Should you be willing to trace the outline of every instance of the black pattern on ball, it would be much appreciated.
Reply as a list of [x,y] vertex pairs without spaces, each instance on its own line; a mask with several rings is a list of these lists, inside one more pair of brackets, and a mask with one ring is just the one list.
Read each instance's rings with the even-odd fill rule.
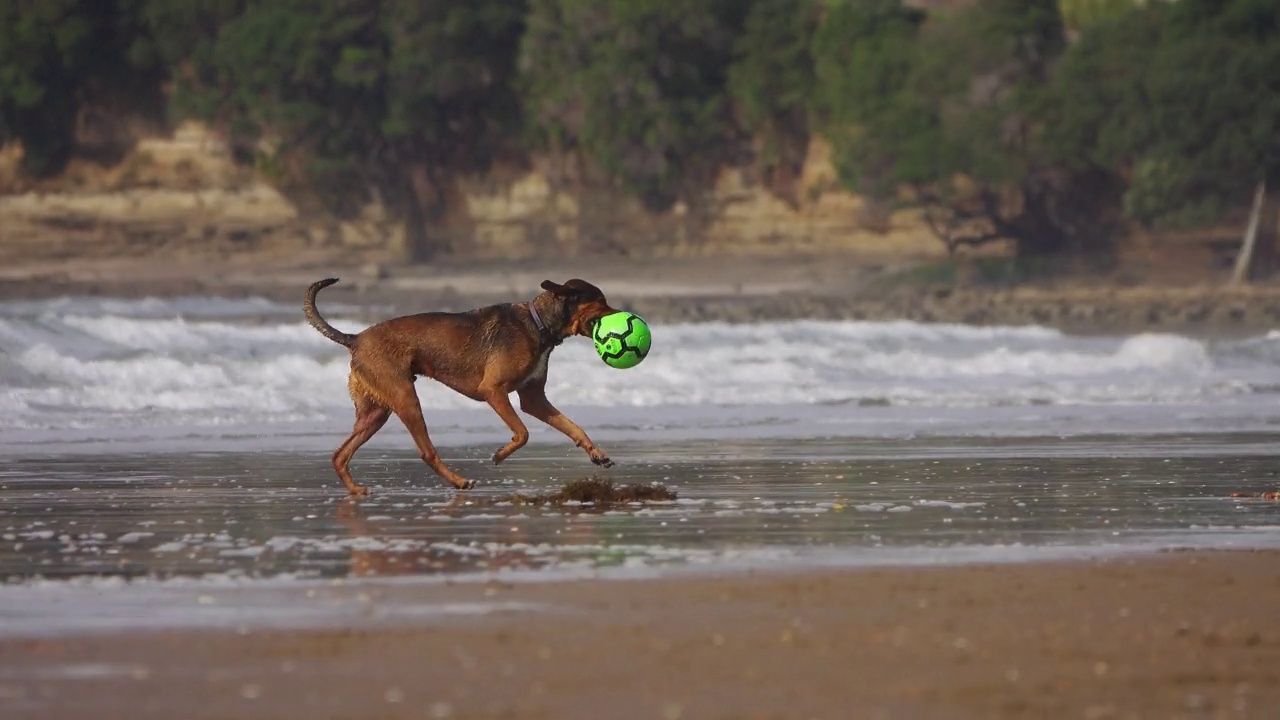
[[[593,328],[592,337],[598,353],[604,362],[612,366],[621,368],[632,367],[637,364],[647,356],[651,345],[648,327],[641,318],[630,313],[617,313],[625,316],[625,327],[616,327],[618,318],[611,324],[616,325],[608,330],[602,329],[606,322],[600,322]],[[628,362],[629,353],[635,362]]]

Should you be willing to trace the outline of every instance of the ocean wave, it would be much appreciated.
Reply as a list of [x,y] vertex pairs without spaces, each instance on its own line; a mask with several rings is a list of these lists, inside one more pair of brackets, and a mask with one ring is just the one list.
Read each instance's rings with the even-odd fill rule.
[[[638,368],[622,372],[602,364],[587,341],[571,338],[557,352],[548,377],[548,394],[557,404],[620,407],[801,404],[970,408],[1045,405],[1223,402],[1280,384],[1280,333],[1219,345],[1177,335],[1145,334],[1122,338],[1075,337],[1041,327],[978,327],[908,322],[849,322],[797,321],[750,324],[709,323],[656,325],[652,354]],[[218,318],[188,298],[178,303],[146,300],[124,308],[105,303],[54,301],[26,304],[0,318],[0,427],[46,428],[145,423],[217,424],[241,415],[260,422],[345,413],[351,405],[346,393],[347,353],[300,321],[268,322],[254,314],[260,304],[217,305]],[[417,384],[424,407],[444,409],[474,406],[473,402],[432,382]],[[356,321],[334,320],[341,329],[354,332],[362,328]]]

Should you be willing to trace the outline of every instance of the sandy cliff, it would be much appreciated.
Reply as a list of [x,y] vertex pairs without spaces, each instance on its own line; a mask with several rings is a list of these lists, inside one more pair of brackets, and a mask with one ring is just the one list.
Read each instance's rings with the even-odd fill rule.
[[[55,181],[28,183],[18,179],[12,168],[16,155],[10,150],[0,169],[0,264],[7,266],[80,258],[120,258],[162,254],[175,258],[221,258],[255,251],[319,249],[351,252],[363,258],[396,258],[404,249],[404,231],[375,206],[358,218],[339,222],[305,213],[250,170],[233,163],[221,141],[196,124],[186,124],[169,137],[143,140],[121,163],[109,169],[78,161]],[[868,229],[861,200],[837,188],[827,149],[820,140],[812,145],[795,205],[782,201],[739,170],[724,170],[711,194],[697,208],[681,204],[657,214],[607,188],[556,183],[543,167],[459,181],[454,204],[438,231],[454,257],[511,260],[596,254],[659,256],[833,252],[919,257],[940,256],[943,248],[909,211],[885,215],[876,230]]]
[[611,289],[611,297],[658,320],[751,320],[799,317],[1047,325],[1083,332],[1161,331],[1239,334],[1265,332],[1280,324],[1280,287],[1268,283],[1235,288],[1223,286],[1237,240],[1233,232],[1177,238],[1136,236],[1121,247],[1120,271],[1106,276],[1087,276],[1016,288],[954,287],[948,279],[910,268],[946,259],[941,245],[910,211],[868,212],[861,199],[838,189],[824,144],[813,143],[792,204],[779,199],[740,170],[725,170],[702,207],[679,205],[659,215],[606,189],[556,183],[557,173],[540,166],[461,181],[443,231],[453,252],[423,265],[404,264],[404,231],[374,205],[358,218],[337,222],[305,212],[251,170],[234,163],[219,140],[197,125],[184,125],[172,137],[144,140],[121,162],[108,169],[79,161],[53,182],[31,183],[16,176],[14,150],[0,151],[0,297],[34,297],[61,294],[166,295],[182,294],[255,295],[293,302],[311,280],[331,274],[345,278],[332,297],[369,301],[400,310],[457,309],[529,295],[543,277],[586,276]]

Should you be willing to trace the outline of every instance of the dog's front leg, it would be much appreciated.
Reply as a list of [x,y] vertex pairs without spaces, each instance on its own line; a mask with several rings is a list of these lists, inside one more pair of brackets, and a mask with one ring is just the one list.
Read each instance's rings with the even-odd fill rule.
[[513,436],[511,442],[494,453],[492,459],[495,464],[499,464],[516,451],[526,444],[529,436],[527,428],[515,411],[507,394],[500,391],[496,391],[488,397],[487,402],[502,419],[512,432]]
[[545,384],[537,383],[518,389],[518,393],[523,411],[555,428],[575,442],[577,446],[584,449],[595,464],[605,467],[612,467],[614,464],[603,450],[594,444],[583,430],[551,404],[545,395]]

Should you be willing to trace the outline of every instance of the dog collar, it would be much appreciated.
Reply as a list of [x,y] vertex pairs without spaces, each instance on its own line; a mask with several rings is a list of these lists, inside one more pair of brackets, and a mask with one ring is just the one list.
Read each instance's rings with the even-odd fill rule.
[[540,333],[546,333],[546,327],[539,315],[533,303],[529,302],[527,306],[535,325]]
[[524,303],[529,312],[538,334],[540,341],[546,344],[550,347],[555,347],[561,344],[564,338],[560,337],[547,326],[540,316],[532,301]]

